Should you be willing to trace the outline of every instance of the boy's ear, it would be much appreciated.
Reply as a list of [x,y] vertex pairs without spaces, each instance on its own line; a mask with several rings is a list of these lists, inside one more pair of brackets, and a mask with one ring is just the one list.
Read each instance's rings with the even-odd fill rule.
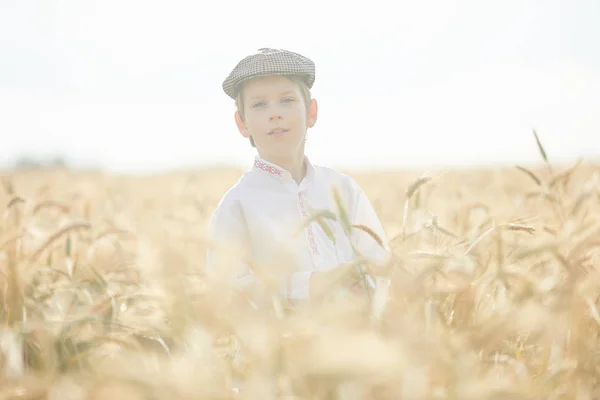
[[241,135],[245,138],[249,138],[250,134],[244,122],[241,118],[238,111],[236,111],[235,114],[235,121],[239,131]]
[[311,128],[316,124],[318,115],[318,105],[316,99],[312,99],[310,104],[308,108],[307,123],[307,127]]

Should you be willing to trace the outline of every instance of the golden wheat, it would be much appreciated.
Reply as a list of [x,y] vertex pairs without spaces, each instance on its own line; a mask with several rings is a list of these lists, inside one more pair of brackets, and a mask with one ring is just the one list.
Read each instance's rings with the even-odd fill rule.
[[[600,333],[600,167],[582,161],[555,174],[538,139],[539,150],[548,168],[452,171],[439,176],[410,173],[352,174],[372,201],[390,239],[391,257],[376,274],[390,278],[373,293],[334,295],[320,303],[294,309],[275,295],[274,281],[257,265],[267,288],[262,302],[252,301],[224,283],[208,281],[203,275],[207,220],[223,193],[238,178],[240,171],[164,174],[150,179],[59,171],[5,174],[0,191],[0,299],[2,322],[0,337],[1,399],[213,399],[217,398],[390,399],[554,399],[599,397]],[[311,210],[313,218],[327,231],[328,219],[340,219],[346,230],[361,229],[383,244],[368,226],[352,226],[337,193],[337,210]]]

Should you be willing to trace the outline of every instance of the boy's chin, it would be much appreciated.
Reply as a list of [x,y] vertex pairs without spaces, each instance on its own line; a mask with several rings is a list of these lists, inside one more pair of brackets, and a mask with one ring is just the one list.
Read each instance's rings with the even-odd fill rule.
[[295,145],[292,143],[280,144],[268,144],[264,146],[261,146],[261,153],[267,154],[272,157],[280,157],[284,158],[289,156],[290,157],[295,157],[298,153],[299,148],[299,144]]
[[257,143],[259,146],[265,149],[270,149],[280,151],[285,151],[287,148],[291,151],[297,149],[300,144],[299,138],[289,137],[283,137],[266,137],[261,140],[260,143]]

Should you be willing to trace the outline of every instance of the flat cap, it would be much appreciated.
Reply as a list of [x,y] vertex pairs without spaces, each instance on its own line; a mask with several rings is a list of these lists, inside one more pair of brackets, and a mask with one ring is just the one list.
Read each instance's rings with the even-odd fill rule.
[[281,49],[261,48],[258,52],[247,56],[239,62],[224,81],[222,85],[223,89],[228,96],[235,99],[240,84],[249,79],[260,77],[275,75],[287,76],[294,75],[301,77],[306,83],[309,88],[312,88],[315,80],[315,65],[313,61],[308,58],[297,53]]

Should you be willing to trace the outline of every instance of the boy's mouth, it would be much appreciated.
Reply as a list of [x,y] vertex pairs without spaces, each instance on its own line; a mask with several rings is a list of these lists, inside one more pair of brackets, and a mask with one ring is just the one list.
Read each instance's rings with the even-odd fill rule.
[[290,130],[281,128],[277,128],[275,129],[274,129],[268,133],[269,136],[276,135],[281,135],[286,133]]

